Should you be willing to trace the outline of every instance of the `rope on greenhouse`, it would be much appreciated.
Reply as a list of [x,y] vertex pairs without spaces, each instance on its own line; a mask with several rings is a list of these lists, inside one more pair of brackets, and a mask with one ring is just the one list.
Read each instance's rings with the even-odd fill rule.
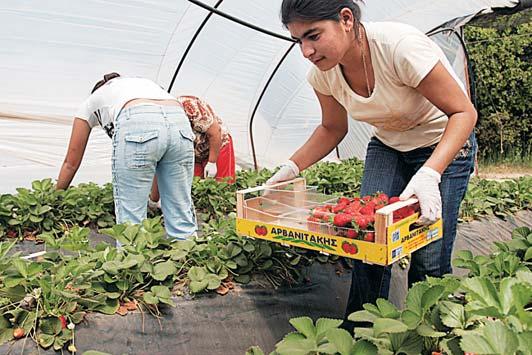
[[225,13],[217,9],[205,4],[200,1],[196,0],[188,0],[188,1],[205,9],[220,16],[244,26],[260,32],[277,38],[291,42],[296,42],[296,40],[286,36],[277,33],[272,31],[267,30],[247,22]]

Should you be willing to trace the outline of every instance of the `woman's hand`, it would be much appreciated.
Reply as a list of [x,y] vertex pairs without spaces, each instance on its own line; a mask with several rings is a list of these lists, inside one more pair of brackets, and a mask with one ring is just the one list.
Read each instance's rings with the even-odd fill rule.
[[424,166],[417,171],[399,197],[401,200],[405,200],[415,195],[418,198],[421,210],[421,215],[418,221],[422,224],[429,224],[433,223],[438,219],[442,217],[442,204],[439,186],[441,179],[441,175],[431,168]]
[[91,129],[87,121],[79,118],[75,118],[74,121],[67,153],[61,168],[55,189],[65,189],[69,186],[81,163],[89,136],[91,131]]
[[299,173],[299,168],[292,160],[288,160],[288,161],[282,164],[279,169],[271,178],[266,181],[266,185],[272,185],[277,183],[294,179]]

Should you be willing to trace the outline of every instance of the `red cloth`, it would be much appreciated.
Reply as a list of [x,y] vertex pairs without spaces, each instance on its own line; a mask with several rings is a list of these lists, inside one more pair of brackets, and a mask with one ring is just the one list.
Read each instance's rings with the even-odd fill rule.
[[[229,135],[228,143],[221,147],[219,155],[216,163],[217,167],[217,171],[216,178],[217,181],[224,181],[230,183],[234,183],[236,179],[235,166],[235,161],[234,150],[232,141],[232,137]],[[194,176],[197,176],[203,178],[204,174],[204,169],[208,161],[207,159],[203,162],[196,162],[194,169]]]

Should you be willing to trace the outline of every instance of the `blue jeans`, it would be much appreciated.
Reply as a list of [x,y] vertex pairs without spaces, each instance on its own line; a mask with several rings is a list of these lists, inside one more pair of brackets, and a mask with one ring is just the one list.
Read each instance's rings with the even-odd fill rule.
[[167,234],[173,238],[184,239],[195,233],[197,227],[191,193],[194,163],[194,149],[193,144],[194,136],[189,121],[181,107],[175,106],[141,105],[123,109],[116,120],[113,141],[112,170],[115,207],[117,223],[129,222],[137,224],[147,217],[147,204],[154,175],[157,174],[159,187],[161,194],[161,204]]
[[[474,167],[474,159],[477,147],[474,133],[472,133],[460,151],[442,175],[440,186],[442,201],[443,238],[413,253],[408,276],[409,287],[416,282],[424,280],[426,276],[438,277],[452,272],[451,261],[451,255],[456,233],[457,219],[461,202],[465,195],[470,176]],[[378,191],[384,192],[390,196],[399,196],[415,173],[433,153],[435,146],[421,148],[406,152],[400,152],[385,145],[376,138],[372,138],[368,145],[364,171],[361,188],[361,196],[370,195]],[[387,267],[367,264],[354,260],[353,264],[352,281],[346,309],[345,318],[350,314],[363,308],[363,303],[375,303],[377,298],[388,298],[391,275],[391,265]],[[355,324],[346,320],[343,327],[350,328]]]

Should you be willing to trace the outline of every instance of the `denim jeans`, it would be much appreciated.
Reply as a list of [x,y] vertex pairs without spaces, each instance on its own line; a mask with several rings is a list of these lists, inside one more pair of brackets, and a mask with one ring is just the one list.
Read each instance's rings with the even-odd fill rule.
[[194,163],[193,133],[189,121],[181,107],[175,106],[141,105],[123,109],[116,120],[113,141],[112,170],[115,207],[117,223],[129,222],[137,224],[147,217],[147,203],[154,176],[156,173],[161,194],[161,204],[167,235],[172,238],[184,239],[195,233],[197,228],[191,193]]
[[[461,202],[465,195],[470,176],[474,167],[474,159],[477,147],[474,133],[472,133],[460,151],[442,175],[440,186],[442,201],[443,238],[413,253],[408,276],[409,288],[413,283],[423,280],[428,276],[438,277],[452,272],[451,261],[451,255],[456,233],[457,219]],[[372,138],[368,145],[361,190],[361,196],[370,195],[378,191],[384,192],[390,196],[399,196],[417,170],[421,167],[434,151],[435,146],[421,148],[406,152],[400,152],[385,145],[376,138]],[[391,275],[391,265],[387,267],[367,264],[357,260],[353,261],[352,282],[346,309],[345,318],[350,314],[363,308],[363,303],[375,303],[377,298],[388,298]],[[356,324],[346,321],[343,326],[349,330]]]

